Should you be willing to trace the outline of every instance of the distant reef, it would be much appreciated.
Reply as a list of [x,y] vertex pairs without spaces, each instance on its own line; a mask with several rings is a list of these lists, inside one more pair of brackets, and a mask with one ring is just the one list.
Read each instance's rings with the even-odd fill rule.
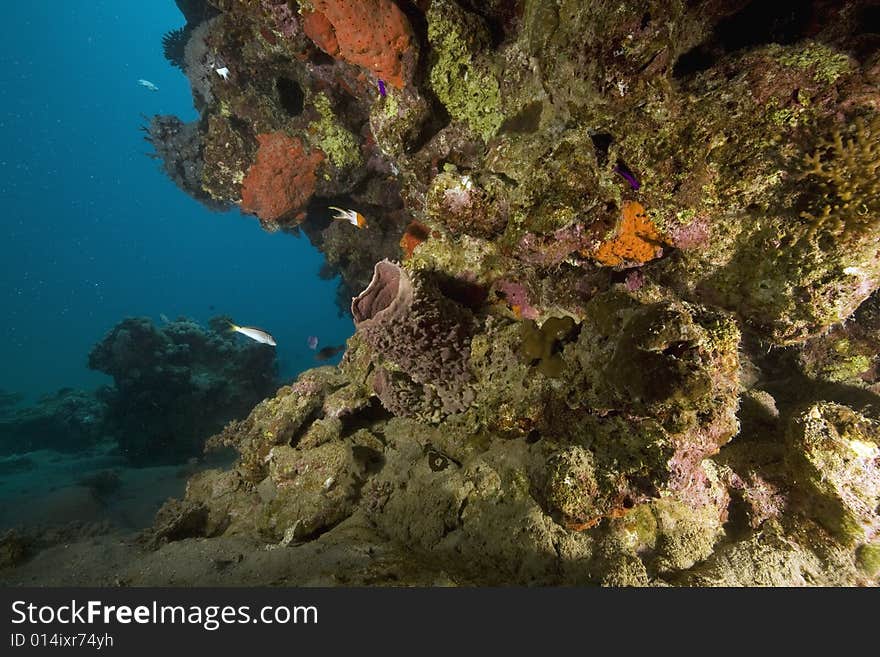
[[113,376],[114,386],[103,390],[100,395],[107,406],[106,421],[124,456],[135,465],[176,463],[199,454],[205,439],[232,419],[245,416],[254,405],[277,387],[275,353],[272,347],[236,338],[229,330],[225,318],[211,319],[209,330],[185,318],[165,323],[159,328],[146,318],[128,318],[119,323],[91,351],[88,361],[89,367]]
[[[525,0],[210,0],[217,13],[189,31],[181,60],[199,114],[170,168],[173,135],[166,117],[152,119],[148,135],[185,192],[238,208],[269,230],[303,231],[326,256],[326,275],[341,274],[340,304],[357,324],[341,365],[307,371],[208,440],[208,448],[233,447],[240,455],[231,470],[209,469],[190,478],[185,497],[165,504],[150,535],[150,564],[174,563],[189,550],[216,549],[217,572],[199,571],[199,581],[347,584],[385,583],[667,585],[876,585],[880,576],[880,245],[880,15],[873,0],[844,2]],[[152,381],[149,367],[130,364],[116,374],[118,399],[106,398],[115,422],[150,414],[132,371]],[[142,394],[184,414],[199,390],[188,364],[183,405],[149,382]],[[175,337],[133,320],[119,329],[171,350]],[[366,229],[329,220],[328,205],[358,210],[369,220]],[[112,333],[92,358],[106,372],[116,369]],[[133,457],[149,458],[132,419]],[[272,574],[255,566],[273,559]]]
[[0,395],[0,456],[44,449],[75,453],[104,442],[114,442],[125,459],[133,466],[181,463],[200,454],[206,438],[223,428],[228,421],[246,416],[253,406],[277,388],[277,372],[274,350],[268,346],[237,339],[228,330],[224,318],[212,318],[208,330],[183,317],[156,327],[149,318],[128,318],[120,322],[90,351],[88,366],[111,376],[115,383],[92,392],[68,389],[41,398],[36,405],[22,406],[11,394]]
[[0,457],[44,449],[50,449],[62,452],[76,452],[88,449],[106,440],[105,416],[107,412],[107,405],[93,392],[64,388],[55,393],[41,396],[34,405],[22,405],[21,397],[10,393],[0,393]]

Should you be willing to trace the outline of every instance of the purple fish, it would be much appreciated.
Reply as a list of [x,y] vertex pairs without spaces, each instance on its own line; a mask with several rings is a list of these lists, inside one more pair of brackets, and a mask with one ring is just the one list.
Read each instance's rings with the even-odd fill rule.
[[385,84],[383,80],[379,79],[378,82],[378,86],[379,92],[381,97],[384,98],[386,97],[386,89]]
[[618,165],[614,167],[614,171],[623,177],[630,185],[633,190],[638,190],[640,187],[640,183],[631,172],[624,167]]
[[307,344],[309,348],[309,349],[314,350],[317,348],[318,344],[319,341],[317,337],[312,335],[307,338]]

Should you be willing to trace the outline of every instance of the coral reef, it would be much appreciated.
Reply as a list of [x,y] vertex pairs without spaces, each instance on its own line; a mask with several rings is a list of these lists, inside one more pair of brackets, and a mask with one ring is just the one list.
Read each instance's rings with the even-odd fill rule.
[[[95,364],[117,376],[117,387],[155,399],[155,367],[185,390],[157,401],[167,417],[217,398],[240,419],[221,426],[175,429],[191,452],[211,430],[207,448],[232,447],[239,455],[229,470],[211,469],[191,477],[184,498],[165,505],[152,534],[155,559],[172,559],[187,544],[269,546],[273,555],[353,554],[363,546],[407,553],[393,565],[407,582],[415,567],[455,584],[734,585],[876,585],[878,581],[878,295],[880,268],[877,173],[880,100],[877,22],[860,20],[872,3],[780,3],[646,0],[642,3],[438,0],[419,2],[316,0],[298,3],[211,0],[219,13],[192,30],[183,53],[200,120],[188,126],[158,117],[150,131],[168,172],[188,193],[255,213],[265,228],[304,232],[326,256],[325,276],[342,275],[338,298],[356,325],[340,367],[317,367],[258,403],[270,390],[231,402],[208,367],[202,396],[192,397],[193,353],[217,354],[247,371],[221,335],[199,334],[213,348],[180,354],[176,335],[131,319],[95,350]],[[369,219],[365,230],[330,220],[328,205],[356,209]],[[142,460],[172,444],[170,428],[130,449]],[[370,583],[369,569],[346,557],[351,569],[330,582]],[[301,572],[284,583],[312,581]]]
[[106,430],[115,436],[121,452],[132,464],[140,465],[181,462],[200,453],[205,440],[232,419],[242,416],[275,388],[275,352],[268,346],[250,342],[240,342],[226,329],[222,318],[213,319],[211,329],[207,330],[184,318],[157,327],[147,318],[128,318],[119,323],[91,350],[88,362],[90,368],[101,371],[113,377],[114,388],[102,390],[101,398],[108,407],[103,417]]
[[109,432],[105,419],[107,410],[105,402],[92,393],[66,388],[54,394],[43,396],[32,406],[16,406],[0,407],[0,455],[22,453],[44,449],[51,449],[68,453],[87,449],[107,439]]

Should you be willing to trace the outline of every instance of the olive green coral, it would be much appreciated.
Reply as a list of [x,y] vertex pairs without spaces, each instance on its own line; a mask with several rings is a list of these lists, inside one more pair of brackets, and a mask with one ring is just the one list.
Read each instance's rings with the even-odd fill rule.
[[811,184],[814,196],[810,200],[808,207],[800,216],[810,222],[811,232],[831,234],[835,237],[860,236],[876,229],[880,218],[880,114],[875,114],[869,120],[859,116],[850,130],[837,129],[827,138],[820,141],[819,146],[805,157],[805,169],[802,176]]

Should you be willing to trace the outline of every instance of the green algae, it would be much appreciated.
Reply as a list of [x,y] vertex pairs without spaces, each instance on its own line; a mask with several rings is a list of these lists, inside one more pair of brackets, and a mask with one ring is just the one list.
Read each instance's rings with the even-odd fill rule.
[[877,577],[880,573],[880,543],[871,543],[860,546],[856,553],[856,561],[860,569],[870,577]]
[[328,158],[333,165],[340,169],[359,165],[362,161],[358,139],[340,123],[331,106],[329,98],[323,93],[317,93],[313,99],[313,103],[321,118],[312,125],[317,137],[317,147],[327,154]]
[[779,54],[778,61],[786,66],[807,70],[811,73],[815,82],[828,85],[833,84],[842,76],[851,70],[851,61],[847,55],[836,51],[827,45],[815,41],[799,47],[787,49]]
[[433,1],[427,14],[428,26],[428,39],[432,49],[433,59],[430,74],[431,86],[452,117],[466,123],[486,141],[495,134],[503,122],[499,84],[488,63],[477,58],[477,53],[489,42],[486,30],[477,16],[469,14],[448,0]]

